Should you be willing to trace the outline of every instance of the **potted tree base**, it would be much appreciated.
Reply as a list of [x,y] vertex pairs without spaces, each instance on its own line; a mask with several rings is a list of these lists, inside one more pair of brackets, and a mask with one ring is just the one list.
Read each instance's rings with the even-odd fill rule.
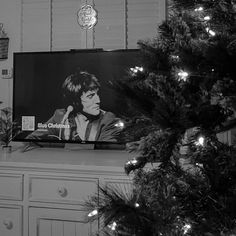
[[11,108],[7,107],[8,108],[1,109],[0,124],[0,141],[2,148],[3,153],[9,153],[12,151],[12,147],[10,144],[15,133],[17,129],[15,125],[12,121],[12,113]]
[[10,145],[3,145],[2,148],[3,153],[11,153],[12,149],[12,146]]

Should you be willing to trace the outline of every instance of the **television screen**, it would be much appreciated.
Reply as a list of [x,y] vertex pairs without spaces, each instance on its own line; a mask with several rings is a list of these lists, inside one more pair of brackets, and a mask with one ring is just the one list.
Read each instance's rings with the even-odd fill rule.
[[56,52],[24,52],[14,53],[14,75],[13,98],[13,118],[18,124],[20,131],[14,138],[14,141],[52,142],[93,143],[121,143],[120,135],[124,126],[123,118],[128,114],[125,99],[111,85],[128,75],[129,69],[140,65],[139,58],[139,51],[135,49],[108,51],[98,50],[76,50]]

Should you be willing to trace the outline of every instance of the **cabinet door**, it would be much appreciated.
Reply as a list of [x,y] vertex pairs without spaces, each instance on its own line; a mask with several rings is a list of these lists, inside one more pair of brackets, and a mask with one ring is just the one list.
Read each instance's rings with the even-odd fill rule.
[[131,178],[127,178],[126,176],[122,178],[123,177],[118,177],[113,176],[109,177],[105,177],[103,180],[103,183],[100,185],[104,187],[114,188],[118,190],[116,191],[120,191],[124,193],[128,193],[131,192],[133,187],[132,180]]
[[90,236],[98,230],[98,223],[96,222],[92,223],[88,223],[86,219],[86,212],[77,210],[56,209],[46,208],[35,208],[33,207],[29,209],[29,235],[32,236]]
[[23,192],[23,177],[22,175],[14,174],[8,173],[10,174],[0,173],[0,199],[13,200],[22,200]]
[[0,205],[0,235],[3,236],[21,236],[22,234],[22,221],[21,223],[22,215],[22,211],[20,206]]

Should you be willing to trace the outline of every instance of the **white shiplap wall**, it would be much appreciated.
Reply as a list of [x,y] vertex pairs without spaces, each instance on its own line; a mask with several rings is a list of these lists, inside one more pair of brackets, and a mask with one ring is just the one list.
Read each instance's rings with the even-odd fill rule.
[[50,22],[51,9],[49,0],[22,0],[22,15],[21,38],[21,47],[22,51],[31,51],[50,50],[50,34],[51,20]]
[[[144,39],[151,38],[157,34],[157,27],[166,17],[166,0],[78,0],[22,0],[22,27],[21,31],[22,36],[21,51],[48,51],[65,50],[81,48],[96,48],[113,49],[136,48],[138,39]],[[86,3],[93,5],[98,13],[98,22],[94,28],[89,30],[85,30],[81,29],[77,22],[77,13],[81,6]]]

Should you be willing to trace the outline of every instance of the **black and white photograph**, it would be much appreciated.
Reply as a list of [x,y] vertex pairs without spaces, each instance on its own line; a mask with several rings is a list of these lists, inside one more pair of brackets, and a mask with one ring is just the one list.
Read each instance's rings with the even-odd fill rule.
[[[139,51],[134,49],[132,50],[116,50],[112,51],[94,50],[83,50],[62,52],[54,52],[16,53],[14,59],[15,64],[14,71],[15,80],[14,83],[14,119],[18,121],[21,126],[21,131],[14,139],[33,141],[82,142],[106,142],[114,143],[119,142],[119,135],[123,127],[122,118],[127,111],[124,98],[122,100],[119,93],[112,86],[113,83],[119,83],[123,78],[128,76],[130,69],[140,64],[139,59]],[[27,94],[27,96],[22,96],[22,94]]]
[[236,0],[0,0],[0,236],[236,236]]

